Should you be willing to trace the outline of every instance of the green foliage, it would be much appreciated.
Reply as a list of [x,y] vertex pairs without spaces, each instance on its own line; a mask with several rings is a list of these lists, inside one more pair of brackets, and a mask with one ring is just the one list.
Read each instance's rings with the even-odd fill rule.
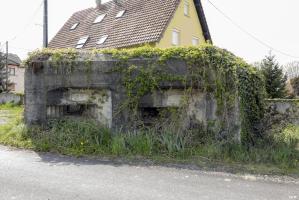
[[[276,141],[280,141],[278,142],[286,144],[289,146],[293,146],[296,147],[299,143],[299,126],[294,125],[290,124],[288,124],[279,132],[274,135]],[[299,146],[298,147],[299,149]]]
[[228,162],[231,163],[236,162],[246,164],[264,164],[268,166],[272,164],[276,165],[283,169],[288,169],[297,168],[299,164],[299,151],[285,144],[279,144],[273,145],[273,143],[261,144],[259,146],[252,148],[248,150],[246,147],[236,144],[231,143],[229,144],[213,143],[211,144],[207,144],[195,149],[195,155],[201,155],[207,158],[215,160]]
[[[202,86],[202,90],[209,93],[213,93],[217,100],[217,112],[219,116],[223,121],[221,129],[228,130],[227,123],[228,119],[227,116],[229,111],[233,109],[238,98],[241,100],[242,128],[242,141],[244,145],[252,146],[257,143],[257,139],[261,137],[262,130],[259,124],[263,118],[264,106],[263,100],[264,94],[262,78],[259,73],[251,66],[227,51],[210,45],[206,45],[199,48],[195,47],[185,48],[155,49],[148,47],[118,51],[119,50],[106,50],[105,53],[109,53],[119,60],[121,65],[128,66],[127,61],[131,58],[139,57],[146,58],[155,58],[149,64],[149,66],[134,66],[122,67],[125,77],[124,82],[127,92],[129,105],[133,105],[134,109],[138,107],[138,102],[143,96],[156,90],[160,90],[159,86],[165,81],[172,82],[180,82],[185,85],[185,91],[187,102],[192,93],[198,86]],[[188,71],[187,76],[171,75],[164,66],[170,59],[180,59],[185,61],[188,66]],[[181,108],[182,113],[186,112]]]
[[242,121],[242,132],[241,130],[242,144],[245,146],[249,147],[250,145],[253,146],[262,138],[262,120],[264,117],[264,100],[265,94],[262,80],[261,76],[256,69],[247,70],[243,70],[247,68],[240,68],[238,72],[239,80],[240,84],[239,85],[240,104],[241,113]]
[[118,135],[114,137],[113,137],[112,141],[111,150],[112,154],[117,155],[121,155],[125,154],[127,150],[126,149],[125,143],[125,139],[124,135]]
[[160,143],[161,143],[161,147],[167,151],[167,152],[171,154],[175,152],[178,152],[185,151],[186,147],[186,136],[181,135],[177,134],[169,133],[171,132],[167,132],[162,134],[161,135],[159,139]]
[[51,121],[48,126],[48,130],[44,130],[38,127],[33,129],[28,130],[24,136],[29,139],[32,139],[33,144],[35,144],[37,149],[44,151],[48,149],[53,149],[59,152],[68,152],[74,154],[91,154],[104,151],[110,147],[111,139],[111,132],[106,128],[100,126],[93,121],[82,120],[79,122],[75,120],[66,119],[64,120]]
[[74,64],[79,55],[78,51],[77,51],[74,49],[51,49],[43,48],[45,49],[38,50],[30,53],[28,57],[24,62],[24,65],[28,67],[29,66],[31,66],[32,62],[44,61],[50,58],[51,58],[51,62],[52,62],[54,66],[56,66],[60,64],[67,65]]
[[275,56],[270,54],[263,59],[260,66],[265,80],[265,87],[268,99],[269,98],[285,98],[286,96],[286,83],[287,77],[284,73],[282,68],[277,61],[276,62]]
[[136,155],[142,155],[147,156],[152,155],[153,151],[154,151],[155,139],[153,135],[149,132],[144,131],[140,131],[138,132],[127,132],[125,135],[126,144],[128,149],[129,149],[131,154]]

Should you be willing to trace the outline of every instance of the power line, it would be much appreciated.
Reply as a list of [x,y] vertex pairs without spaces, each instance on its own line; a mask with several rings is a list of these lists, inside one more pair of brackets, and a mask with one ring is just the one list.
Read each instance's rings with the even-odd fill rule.
[[206,1],[210,4],[221,14],[235,26],[240,30],[262,45],[270,49],[271,50],[275,51],[285,56],[297,59],[299,59],[299,56],[295,56],[280,50],[273,47],[260,39],[248,31],[237,23],[230,17],[224,12],[220,9],[213,3],[209,0]]
[[19,50],[32,51],[34,51],[34,49],[29,49],[20,47],[12,46],[10,45],[11,50],[12,49]]
[[30,17],[30,20],[29,18],[28,23],[26,23],[24,27],[23,27],[21,31],[17,31],[19,32],[13,37],[8,41],[12,41],[16,40],[16,39],[20,34],[24,34],[23,33],[30,25],[32,21],[32,19],[33,21],[43,5],[43,1],[40,2],[40,3],[33,13],[32,17]]
[[[23,33],[30,25],[37,15],[43,5],[43,1],[41,0],[39,5],[38,6],[34,11],[32,17],[29,18],[28,23],[26,23],[24,27],[19,31],[17,33],[15,36],[6,41],[0,42],[0,51],[4,45],[5,47],[5,43],[9,41],[13,41],[17,39],[17,38],[20,34],[24,34]],[[32,51],[32,49],[21,48],[17,47],[13,47],[11,46],[13,49],[20,50]]]

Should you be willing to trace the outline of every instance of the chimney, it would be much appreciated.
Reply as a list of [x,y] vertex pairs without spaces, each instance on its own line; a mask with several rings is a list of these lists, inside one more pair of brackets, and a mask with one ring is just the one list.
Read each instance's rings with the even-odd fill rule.
[[102,5],[102,1],[100,0],[96,0],[96,7],[100,7]]

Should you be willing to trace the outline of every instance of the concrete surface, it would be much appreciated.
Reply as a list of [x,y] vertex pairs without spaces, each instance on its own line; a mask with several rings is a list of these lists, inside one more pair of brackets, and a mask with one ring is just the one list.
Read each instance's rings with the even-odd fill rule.
[[0,104],[12,103],[17,104],[22,103],[22,97],[20,95],[12,93],[1,93],[0,96]]
[[267,180],[252,176],[246,176],[240,177],[233,175],[222,173],[218,173],[204,172],[196,170],[154,166],[122,164],[121,162],[114,162],[101,160],[79,159],[51,154],[39,154],[29,151],[13,150],[6,147],[0,146],[0,200],[75,200],[79,199],[86,200],[146,200],[150,199],[157,200],[204,200],[208,199],[215,200],[275,200],[299,199],[299,182],[294,179],[293,181],[279,180]]
[[[46,124],[49,118],[60,116],[63,109],[59,108],[61,106],[79,105],[86,102],[97,107],[96,114],[93,118],[115,130],[123,129],[132,129],[132,127],[139,127],[140,122],[131,119],[136,117],[126,104],[128,100],[126,85],[125,80],[128,78],[126,73],[119,70],[132,67],[143,68],[147,67],[160,69],[159,73],[177,77],[183,77],[187,76],[191,80],[191,74],[187,62],[182,59],[170,59],[162,65],[161,63],[157,62],[157,57],[149,58],[138,57],[129,59],[125,62],[114,58],[109,54],[94,54],[90,52],[81,52],[73,61],[70,66],[63,62],[52,62],[55,60],[42,56],[33,60],[29,66],[26,66],[25,77],[25,121],[27,125]],[[211,93],[205,92],[201,81],[187,81],[186,85],[180,81],[159,81],[159,88],[144,96],[140,103],[141,107],[138,111],[138,115],[143,116],[152,116],[153,120],[148,117],[142,120],[147,124],[153,122],[159,115],[160,108],[168,107],[172,108],[181,106],[181,100],[186,94],[186,88],[192,85],[191,103],[183,114],[187,116],[180,116],[185,120],[179,125],[182,129],[199,127],[213,124],[213,131],[221,138],[235,138],[239,140],[240,136],[241,126],[239,104],[239,99],[235,94],[230,99],[230,105],[235,102],[234,106],[224,106],[221,113],[217,113],[217,98]],[[85,95],[92,90],[96,92],[108,91],[108,100],[100,103],[94,99],[95,95]],[[211,68],[210,84],[215,85],[214,72]],[[139,70],[132,70],[130,74],[131,78],[135,78]],[[73,117],[85,117],[78,113],[72,113]],[[158,111],[153,116],[150,110],[150,109]]]

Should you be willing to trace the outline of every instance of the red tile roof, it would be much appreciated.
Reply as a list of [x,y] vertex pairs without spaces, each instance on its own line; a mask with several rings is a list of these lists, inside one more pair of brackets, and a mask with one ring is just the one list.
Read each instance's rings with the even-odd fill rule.
[[[74,48],[81,37],[90,36],[83,48],[117,48],[153,42],[158,42],[162,36],[163,33],[175,12],[179,4],[180,0],[122,0],[114,1],[115,0],[103,4],[97,8],[90,8],[75,13],[65,24],[49,44],[49,48]],[[105,18],[100,23],[94,24],[94,20],[101,14],[106,14]],[[97,44],[98,40],[104,35],[108,35],[107,40],[102,44]],[[116,19],[116,16],[121,10],[125,10],[124,16]],[[79,23],[75,30],[69,30],[75,23]]]

